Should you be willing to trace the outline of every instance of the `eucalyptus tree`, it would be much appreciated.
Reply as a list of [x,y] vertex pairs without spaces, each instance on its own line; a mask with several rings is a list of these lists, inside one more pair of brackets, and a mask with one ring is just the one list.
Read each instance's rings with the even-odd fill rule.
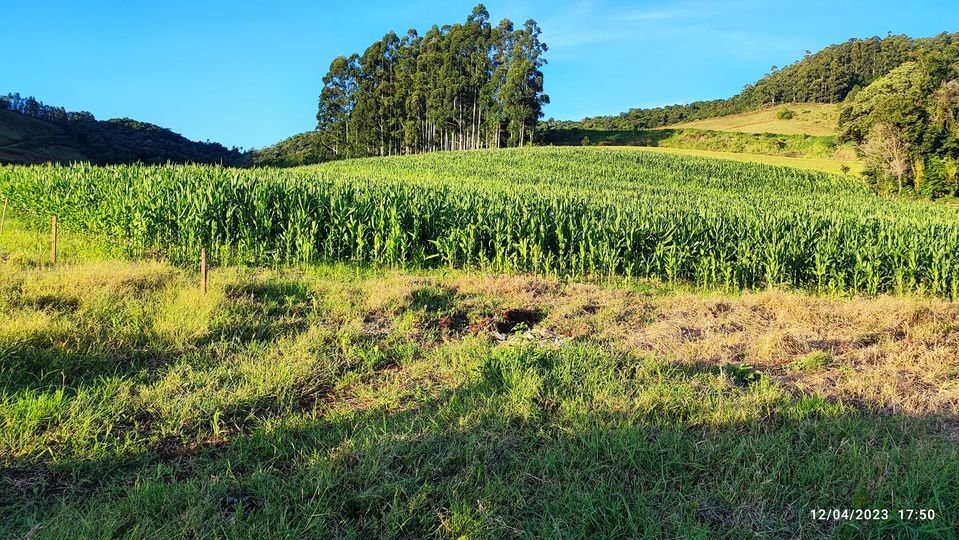
[[491,26],[489,12],[479,3],[462,24],[434,26],[422,35],[411,29],[401,38],[391,31],[362,53],[335,59],[323,81],[317,116],[320,139],[333,158],[357,156],[405,154],[444,150],[475,149],[508,145],[520,146],[532,141],[535,127],[549,98],[544,94],[542,68],[547,47],[540,39],[541,30],[532,19],[517,30],[508,19]]

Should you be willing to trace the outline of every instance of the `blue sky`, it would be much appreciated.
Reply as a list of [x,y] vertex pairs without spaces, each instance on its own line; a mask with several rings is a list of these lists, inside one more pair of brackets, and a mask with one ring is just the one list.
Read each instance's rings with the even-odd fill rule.
[[[298,132],[312,129],[321,80],[331,60],[337,55],[358,52],[390,30],[401,31],[463,21],[476,2],[404,1],[321,2],[314,0],[238,0],[218,2],[200,0],[72,1],[21,2],[4,10],[5,24],[0,36],[0,49],[5,52],[0,71],[0,93],[16,91],[71,110],[88,110],[101,119],[126,116],[158,124],[198,140],[212,140],[247,148],[265,146]],[[954,0],[788,1],[735,0],[725,1],[613,1],[490,0],[485,3],[494,21],[537,19],[549,48],[545,90],[552,97],[545,116],[566,119],[617,113],[627,109],[730,96],[763,75],[774,64],[781,66],[800,58],[806,49],[814,51],[849,38],[900,33],[923,37],[945,31],[959,31],[959,3]]]

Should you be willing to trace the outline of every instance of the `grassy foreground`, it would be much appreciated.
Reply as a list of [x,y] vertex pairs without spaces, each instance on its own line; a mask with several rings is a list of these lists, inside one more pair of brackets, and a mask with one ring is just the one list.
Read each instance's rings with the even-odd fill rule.
[[[286,270],[216,268],[206,297],[197,293],[195,273],[159,262],[114,260],[85,238],[65,235],[61,265],[46,267],[44,237],[8,221],[0,240],[0,537],[60,538],[363,537],[633,537],[668,538],[955,537],[959,502],[957,306],[951,302],[902,298],[834,299],[771,290],[734,296],[707,295],[641,282],[577,283],[527,276],[435,271],[414,273],[330,265]],[[889,508],[890,519],[871,521],[815,521],[808,513],[814,508]],[[898,509],[935,509],[932,521],[898,519]]]

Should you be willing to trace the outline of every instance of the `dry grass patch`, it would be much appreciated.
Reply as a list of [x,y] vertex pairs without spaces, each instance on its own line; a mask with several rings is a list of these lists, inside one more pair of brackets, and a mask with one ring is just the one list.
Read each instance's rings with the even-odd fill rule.
[[[767,133],[820,135],[836,135],[840,106],[835,104],[795,103],[788,103],[743,113],[682,123],[669,126],[669,128],[689,128],[752,133]],[[780,112],[785,109],[792,111],[793,117],[788,119],[780,118]]]
[[[627,349],[651,353],[680,362],[720,365],[734,363],[750,364],[794,388],[910,414],[959,414],[959,387],[955,381],[959,370],[959,336],[956,325],[959,305],[939,300],[891,297],[846,299],[813,297],[799,293],[768,291],[723,298],[686,294],[636,298],[642,313],[600,325],[600,336]],[[650,310],[656,319],[650,321]]]
[[678,363],[703,366],[748,365],[798,391],[818,393],[873,409],[920,415],[959,415],[959,304],[935,299],[909,297],[845,298],[815,296],[798,292],[775,290],[729,295],[689,293],[649,294],[605,285],[561,282],[540,277],[466,274],[453,277],[447,283],[458,291],[486,299],[487,303],[502,307],[541,310],[547,315],[540,328],[565,338],[606,344],[625,351],[654,356]]

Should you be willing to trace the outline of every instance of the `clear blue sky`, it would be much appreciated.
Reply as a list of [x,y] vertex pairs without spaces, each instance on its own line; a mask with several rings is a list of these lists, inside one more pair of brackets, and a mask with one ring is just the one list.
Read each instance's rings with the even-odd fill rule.
[[[261,147],[312,127],[322,77],[334,56],[361,51],[389,30],[402,31],[463,21],[476,2],[402,1],[237,0],[217,2],[198,0],[65,1],[42,0],[5,8],[0,43],[4,56],[0,70],[0,93],[16,91],[71,110],[88,110],[101,119],[126,116],[168,127],[193,139],[218,141],[230,146]],[[566,119],[617,113],[627,109],[730,96],[765,73],[774,64],[781,66],[800,58],[806,49],[814,51],[849,38],[900,33],[923,37],[945,31],[959,31],[959,3],[954,0],[789,1],[759,0],[701,1],[614,1],[489,0],[485,2],[494,23],[507,16],[518,24],[532,17],[539,22],[550,50],[545,71],[547,93],[552,97],[545,116]]]

